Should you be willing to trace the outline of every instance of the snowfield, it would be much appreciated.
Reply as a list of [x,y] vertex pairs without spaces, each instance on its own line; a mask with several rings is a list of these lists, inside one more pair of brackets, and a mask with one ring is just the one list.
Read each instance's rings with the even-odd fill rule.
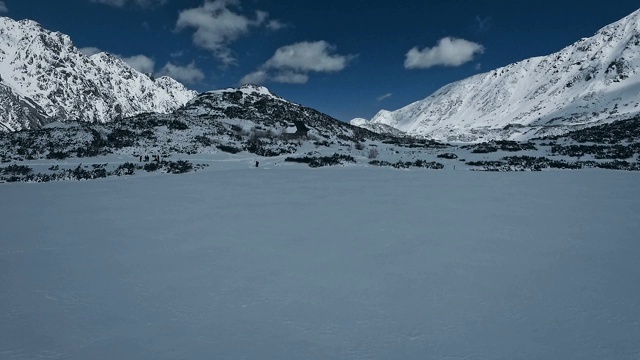
[[246,166],[229,169],[210,169],[183,175],[154,174],[80,182],[68,181],[39,184],[3,184],[0,188],[0,359],[640,359],[640,173],[592,170],[510,173],[410,170],[359,167],[311,169],[301,167],[253,168]]

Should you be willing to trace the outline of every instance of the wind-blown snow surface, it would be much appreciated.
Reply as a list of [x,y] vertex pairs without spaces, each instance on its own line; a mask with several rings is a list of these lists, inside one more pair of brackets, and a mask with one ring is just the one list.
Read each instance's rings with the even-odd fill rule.
[[130,178],[41,184],[7,184],[0,186],[2,229],[0,251],[0,359],[608,359],[632,359],[640,357],[640,241],[640,192],[637,173],[603,171],[518,173],[396,171],[381,169],[259,169],[210,170],[181,176],[153,175]]

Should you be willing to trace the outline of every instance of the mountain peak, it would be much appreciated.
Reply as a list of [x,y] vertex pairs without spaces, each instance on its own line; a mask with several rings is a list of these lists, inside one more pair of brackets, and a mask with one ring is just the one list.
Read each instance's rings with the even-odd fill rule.
[[231,93],[235,93],[239,92],[245,95],[245,96],[249,95],[254,96],[266,96],[280,99],[280,97],[274,94],[266,87],[252,84],[245,84],[238,88],[229,88],[217,90],[212,90],[201,95],[210,95]]
[[0,16],[0,27],[5,27],[10,25],[17,26],[27,27],[42,28],[41,24],[35,21],[29,19],[17,20],[10,18],[11,17]]
[[[9,18],[0,18],[0,78],[6,87],[0,94],[0,101],[5,111],[0,112],[0,131],[37,127],[52,121],[78,120],[94,122],[105,122],[146,112],[169,113],[181,106],[197,94],[175,81],[156,81],[137,71],[121,59],[109,53],[99,53],[89,57],[79,51],[67,35],[42,28],[39,23],[29,20],[16,21]],[[35,114],[30,119],[18,116],[18,112]]]
[[381,111],[371,120],[370,124],[385,124],[414,135],[426,136],[438,140],[471,142],[498,139],[519,139],[541,136],[549,132],[566,132],[576,126],[582,127],[613,121],[640,113],[640,100],[637,96],[640,90],[640,9],[626,17],[603,28],[590,38],[584,38],[554,54],[528,59],[444,86],[428,97],[395,111]]
[[240,87],[240,91],[253,93],[257,93],[265,95],[273,95],[275,94],[271,93],[269,89],[263,86],[261,86],[253,84],[245,84]]

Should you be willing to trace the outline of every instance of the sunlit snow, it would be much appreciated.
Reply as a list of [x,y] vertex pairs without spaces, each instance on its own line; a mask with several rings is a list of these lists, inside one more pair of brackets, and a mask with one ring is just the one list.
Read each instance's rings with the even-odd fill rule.
[[179,176],[163,174],[78,182],[70,181],[41,184],[3,184],[0,188],[0,359],[632,359],[640,357],[640,194],[638,173],[588,170],[578,172],[500,173],[457,171],[405,171],[365,168],[248,168],[249,164],[225,170],[212,169]]

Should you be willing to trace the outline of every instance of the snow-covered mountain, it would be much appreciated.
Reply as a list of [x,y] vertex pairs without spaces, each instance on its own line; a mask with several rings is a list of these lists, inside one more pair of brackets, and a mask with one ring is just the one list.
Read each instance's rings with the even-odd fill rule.
[[94,122],[104,122],[145,112],[169,113],[182,105],[198,94],[170,78],[166,77],[154,79],[135,70],[118,58],[106,53],[100,53],[90,57],[80,52],[67,35],[46,30],[37,23],[29,20],[16,21],[5,17],[0,17],[0,101],[3,105],[0,111],[0,130],[11,131],[40,126],[45,123],[58,120],[78,120]]
[[594,125],[631,117],[640,113],[640,9],[625,18],[600,30],[592,37],[584,39],[552,55],[529,59],[445,86],[427,98],[395,111],[382,110],[368,123],[363,125],[362,120],[354,119],[353,124],[371,128],[375,124],[386,124],[412,135],[428,136],[439,140],[472,142],[495,139],[524,139],[546,134],[565,132],[570,129]]
[[45,111],[37,104],[30,99],[17,94],[11,87],[0,80],[0,131],[10,131],[15,129],[28,128],[38,128],[47,123],[47,117]]

